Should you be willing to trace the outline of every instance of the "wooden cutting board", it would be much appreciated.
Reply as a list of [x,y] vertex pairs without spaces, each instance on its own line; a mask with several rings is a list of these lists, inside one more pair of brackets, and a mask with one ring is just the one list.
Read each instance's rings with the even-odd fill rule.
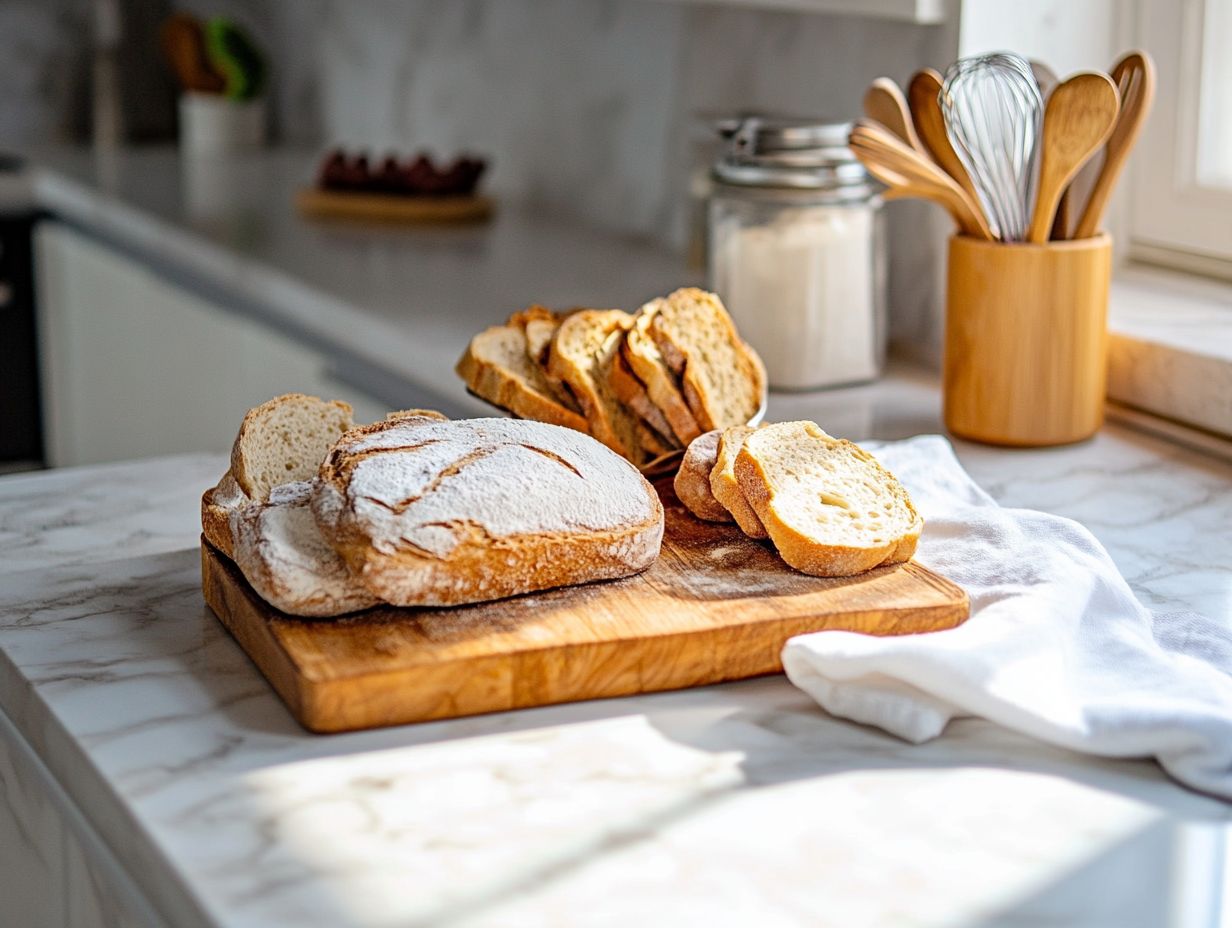
[[781,672],[780,650],[788,637],[816,630],[841,629],[879,635],[898,635],[942,630],[962,624],[969,612],[967,596],[958,586],[912,562],[843,579],[810,578],[785,566],[768,543],[750,540],[732,525],[701,522],[682,509],[665,480],[659,486],[667,514],[662,556],[641,576],[452,609],[377,608],[336,620],[300,620],[273,609],[255,594],[234,565],[202,539],[202,578],[205,599],[305,728],[318,732],[353,730],[565,702],[675,689]]

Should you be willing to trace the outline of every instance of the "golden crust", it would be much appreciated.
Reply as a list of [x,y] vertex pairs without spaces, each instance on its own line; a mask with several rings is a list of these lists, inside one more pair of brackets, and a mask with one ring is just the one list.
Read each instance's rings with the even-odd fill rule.
[[637,314],[621,348],[622,355],[634,376],[641,382],[651,403],[660,410],[682,447],[687,445],[701,434],[702,430],[682,394],[680,386],[663,359],[661,354],[649,334],[648,328],[662,300],[654,300],[642,307]]
[[232,514],[238,506],[248,501],[247,497],[234,479],[233,473],[229,469],[219,481],[217,485],[205,491],[201,499],[201,519],[202,533],[210,544],[229,558],[234,559],[234,541],[231,525]]
[[755,429],[747,426],[733,426],[720,432],[715,463],[709,475],[709,483],[713,496],[731,515],[745,534],[754,539],[765,539],[769,537],[765,527],[755,511],[747,501],[735,475],[734,467],[736,458],[745,440]]
[[711,488],[710,475],[716,463],[720,433],[716,430],[703,434],[693,441],[686,450],[673,483],[678,498],[693,515],[703,520],[717,522],[732,522],[732,515],[714,495]]
[[652,403],[644,385],[635,377],[621,351],[616,351],[609,373],[609,383],[617,399],[626,405],[640,418],[652,435],[652,443],[643,443],[646,450],[657,456],[682,448],[664,414]]

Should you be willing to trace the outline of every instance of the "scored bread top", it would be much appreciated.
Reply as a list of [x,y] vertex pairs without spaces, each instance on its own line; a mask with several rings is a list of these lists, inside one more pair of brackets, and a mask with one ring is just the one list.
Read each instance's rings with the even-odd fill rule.
[[326,452],[338,437],[353,426],[351,406],[341,401],[324,401],[316,397],[293,393],[276,397],[253,408],[245,415],[232,448],[230,470],[237,484],[249,498],[260,501],[266,499],[273,487],[313,476]]
[[710,475],[716,464],[720,432],[715,430],[703,434],[690,443],[685,452],[673,484],[677,497],[691,513],[703,520],[719,522],[732,522],[732,515],[713,494],[710,484]]
[[745,498],[735,475],[735,462],[747,436],[756,430],[752,427],[740,425],[726,428],[719,435],[715,463],[709,475],[709,483],[713,495],[730,513],[744,533],[752,538],[763,539],[768,537],[766,530],[758,516]]
[[763,365],[754,350],[741,340],[729,315],[717,295],[695,288],[684,288],[674,292],[659,303],[649,322],[649,332],[668,366],[679,376],[683,394],[701,429],[707,430],[748,423],[759,412],[766,390],[766,377]]
[[618,399],[611,385],[611,370],[632,317],[620,310],[588,310],[574,313],[562,322],[552,341],[548,366],[549,373],[565,382],[581,404],[593,436],[634,463],[640,465],[650,456],[641,445],[636,414]]
[[568,407],[565,395],[559,392],[545,375],[544,371],[528,357],[526,333],[515,325],[492,326],[474,337],[456,366],[456,370],[475,394],[519,416],[564,426],[587,432],[587,421],[575,410]]
[[390,602],[401,605],[465,603],[567,584],[627,575],[649,566],[658,553],[663,527],[663,509],[653,488],[629,462],[584,433],[534,421],[485,418],[447,422],[393,422],[383,429],[348,433],[334,446],[322,466],[312,508],[323,533],[366,587]]
[[649,399],[661,412],[681,445],[686,446],[703,432],[686,402],[677,379],[668,366],[649,332],[649,326],[663,300],[655,299],[644,305],[636,315],[622,345],[622,353],[632,372],[645,388]]
[[895,477],[858,445],[829,436],[813,422],[786,422],[762,427],[747,436],[736,460],[736,476],[744,496],[756,512],[783,559],[794,568],[818,576],[847,576],[884,564],[910,560],[924,524],[908,494]]

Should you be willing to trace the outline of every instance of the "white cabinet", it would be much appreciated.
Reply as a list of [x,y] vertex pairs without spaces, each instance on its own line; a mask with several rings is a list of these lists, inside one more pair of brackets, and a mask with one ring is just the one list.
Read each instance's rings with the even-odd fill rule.
[[326,357],[261,324],[236,315],[172,283],[132,259],[58,222],[43,222],[35,233],[44,413],[48,460],[55,467],[191,451],[227,451],[245,410],[277,394],[295,391],[351,401],[360,422],[378,418],[385,410],[381,403],[332,379]]

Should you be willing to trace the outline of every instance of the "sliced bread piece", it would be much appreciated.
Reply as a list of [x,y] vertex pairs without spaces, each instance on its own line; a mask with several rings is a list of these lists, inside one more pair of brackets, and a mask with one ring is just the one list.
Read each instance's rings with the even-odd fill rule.
[[682,288],[666,297],[649,321],[650,334],[668,366],[680,378],[682,394],[700,427],[707,430],[748,423],[760,409],[766,390],[766,374],[761,361],[754,350],[741,340],[729,315],[716,295],[696,288]]
[[588,428],[585,417],[564,405],[542,370],[528,357],[526,333],[516,326],[504,325],[490,327],[474,337],[455,368],[472,392],[486,400],[521,417],[563,426],[586,432]]
[[593,436],[638,466],[653,456],[642,447],[637,416],[617,398],[610,384],[610,372],[632,317],[620,310],[581,310],[564,320],[553,338],[548,365],[549,374],[566,382],[581,405]]
[[321,531],[361,583],[374,595],[397,606],[452,605],[490,600],[554,587],[632,575],[651,565],[659,553],[664,524],[663,508],[654,489],[628,461],[585,434],[538,422],[503,419],[473,419],[447,422],[398,420],[357,429],[343,437],[327,455],[313,498],[313,511]]
[[741,425],[727,428],[719,432],[715,463],[709,474],[709,483],[713,496],[731,515],[745,534],[754,539],[764,539],[769,537],[765,528],[758,516],[745,498],[735,475],[735,463],[746,438],[757,429]]
[[743,494],[758,516],[783,559],[799,571],[818,576],[848,576],[885,564],[910,560],[924,524],[901,483],[868,453],[851,442],[832,438],[811,421],[776,423],[748,434],[736,460],[735,473]]
[[710,485],[710,475],[715,466],[721,432],[715,430],[703,434],[690,443],[685,452],[673,484],[677,497],[692,514],[703,520],[717,522],[732,522],[732,514],[715,498]]
[[631,371],[644,387],[649,400],[663,415],[681,446],[685,446],[701,434],[702,430],[684,398],[677,379],[668,367],[650,334],[649,327],[663,300],[654,300],[642,307],[636,315],[621,347],[623,357]]
[[244,417],[231,452],[230,471],[240,489],[252,500],[264,501],[275,486],[312,477],[331,445],[354,424],[350,405],[339,401],[326,402],[316,397],[293,393],[279,396],[251,409]]
[[633,374],[622,352],[618,351],[614,356],[609,374],[609,383],[616,397],[633,411],[654,434],[654,445],[663,449],[660,454],[683,447],[676,437],[662,411],[652,403],[644,386]]

